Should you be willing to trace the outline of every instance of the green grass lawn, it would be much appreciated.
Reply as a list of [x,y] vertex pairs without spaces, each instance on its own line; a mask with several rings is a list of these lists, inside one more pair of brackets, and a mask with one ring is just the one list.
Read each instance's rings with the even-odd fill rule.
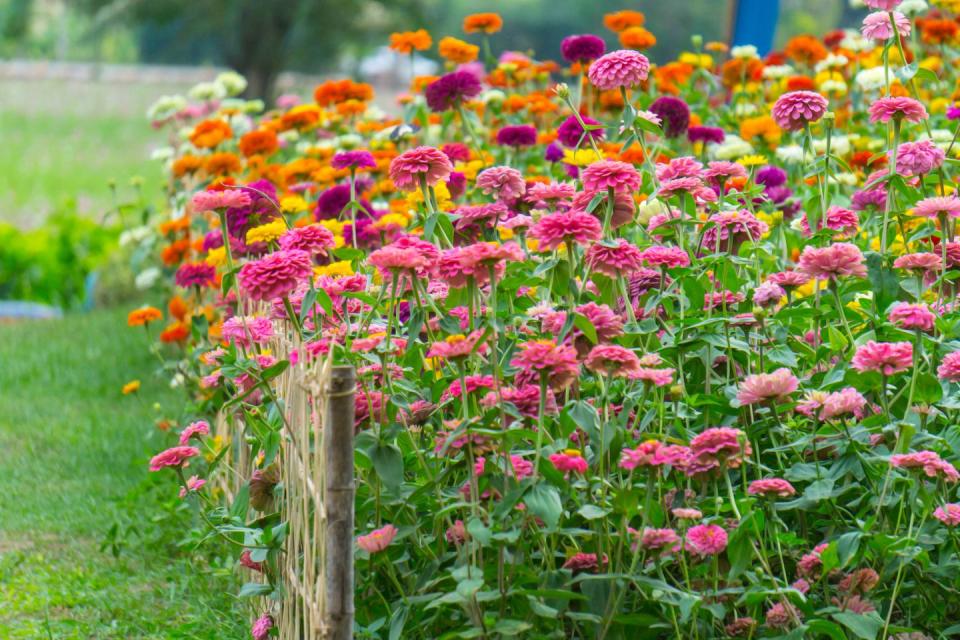
[[[156,373],[143,331],[126,328],[124,311],[104,311],[52,321],[0,325],[0,487],[0,637],[14,639],[63,638],[94,639],[242,638],[250,632],[237,624],[245,619],[229,592],[237,589],[231,576],[233,559],[226,550],[213,550],[205,563],[177,546],[187,536],[191,518],[177,497],[173,480],[146,471],[150,454],[168,443],[154,425],[161,405],[167,412],[185,403]],[[131,379],[140,379],[143,386],[138,396],[122,396],[120,387]],[[118,556],[101,548],[115,522]]]

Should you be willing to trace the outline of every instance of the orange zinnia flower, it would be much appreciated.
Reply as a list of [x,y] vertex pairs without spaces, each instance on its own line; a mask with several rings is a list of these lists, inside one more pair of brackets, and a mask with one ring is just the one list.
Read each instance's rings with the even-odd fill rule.
[[424,29],[406,32],[396,32],[389,35],[389,48],[401,54],[411,54],[414,50],[421,51],[429,49],[432,44],[432,39],[428,32]]
[[170,325],[161,332],[160,336],[160,340],[165,343],[182,342],[188,337],[190,332],[188,326],[182,322],[178,321]]
[[642,12],[630,10],[622,10],[605,15],[603,20],[605,27],[614,32],[619,33],[633,27],[641,27],[645,22],[645,16]]
[[202,121],[196,125],[190,136],[190,140],[193,145],[199,148],[211,148],[215,147],[225,140],[232,137],[233,133],[229,124],[222,120],[216,119],[212,119]]
[[227,152],[217,153],[206,156],[205,169],[208,174],[215,176],[223,176],[241,171],[242,167],[241,161],[235,154]]
[[465,33],[471,33],[482,32],[489,35],[500,31],[503,24],[502,18],[496,13],[478,13],[469,15],[464,18],[463,25],[463,29]]
[[372,99],[374,94],[372,86],[366,83],[357,83],[347,77],[347,79],[327,81],[317,86],[314,91],[314,99],[319,106],[328,106],[352,99],[362,101],[368,101]]
[[204,162],[203,158],[196,156],[187,154],[175,160],[172,166],[172,172],[175,177],[180,178],[187,174],[191,174],[202,168]]
[[650,32],[642,27],[631,27],[624,30],[619,33],[619,38],[621,45],[625,48],[640,50],[644,50],[654,46],[657,41],[656,37]]
[[478,57],[479,51],[479,47],[453,37],[443,37],[438,44],[438,49],[440,56],[449,61],[458,64],[465,64],[474,61]]
[[255,155],[269,155],[276,151],[279,145],[276,133],[271,130],[254,130],[243,135],[240,139],[239,144],[239,148],[242,154],[247,157]]
[[189,311],[189,307],[182,297],[178,296],[174,296],[168,303],[168,310],[171,316],[183,321]]
[[815,37],[811,35],[799,35],[790,39],[785,47],[784,52],[788,57],[798,63],[812,65],[826,58],[828,54],[826,47]]
[[143,326],[157,320],[162,319],[163,315],[159,309],[151,306],[147,306],[131,311],[128,315],[128,326]]
[[952,42],[957,38],[958,32],[958,24],[952,20],[944,18],[939,19],[931,18],[917,21],[921,28],[922,38],[924,43],[933,44],[944,44]]

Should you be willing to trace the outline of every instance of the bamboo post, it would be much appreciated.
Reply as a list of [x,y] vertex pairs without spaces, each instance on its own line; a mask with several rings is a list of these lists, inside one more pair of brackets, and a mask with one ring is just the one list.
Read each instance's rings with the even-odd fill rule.
[[353,637],[354,593],[354,474],[355,371],[351,366],[334,366],[328,385],[323,444],[325,483],[324,500],[327,519],[325,546],[326,555],[325,598],[325,622],[329,640],[349,640]]

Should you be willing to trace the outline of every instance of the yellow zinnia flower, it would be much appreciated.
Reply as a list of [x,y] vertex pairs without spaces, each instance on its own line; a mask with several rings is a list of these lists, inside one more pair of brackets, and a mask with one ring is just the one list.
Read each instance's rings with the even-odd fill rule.
[[246,235],[246,243],[250,244],[258,242],[270,242],[275,240],[285,233],[287,229],[286,225],[282,219],[277,219],[249,230]]

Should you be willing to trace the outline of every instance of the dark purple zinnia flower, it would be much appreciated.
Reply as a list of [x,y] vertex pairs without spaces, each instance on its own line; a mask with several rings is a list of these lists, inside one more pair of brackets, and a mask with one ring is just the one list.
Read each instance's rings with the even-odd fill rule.
[[441,151],[446,155],[451,162],[467,162],[470,158],[470,154],[469,147],[462,143],[446,143],[441,147]]
[[537,136],[537,132],[536,128],[530,125],[509,125],[501,128],[497,133],[497,143],[501,145],[514,147],[529,146],[536,144]]
[[476,76],[468,71],[459,70],[444,75],[426,87],[425,92],[426,102],[431,110],[437,112],[445,111],[454,107],[465,99],[474,97],[480,93],[482,88],[480,82]]
[[276,208],[277,194],[275,185],[268,180],[262,179],[248,184],[244,190],[249,196],[252,202],[242,207],[227,208],[226,215],[227,226],[229,234],[242,240],[249,229],[266,223],[278,217],[278,213]]
[[545,150],[544,157],[548,162],[557,162],[564,158],[564,153],[561,147],[555,143],[551,143]]
[[354,150],[336,153],[332,158],[331,165],[334,169],[344,169],[351,168],[355,169],[370,168],[376,168],[376,163],[374,157],[369,151],[363,150]]
[[773,203],[778,205],[784,202],[793,195],[793,191],[788,187],[780,185],[775,186],[769,186],[764,191],[765,196]]
[[705,126],[691,126],[687,131],[688,140],[692,143],[700,142],[709,143],[715,143],[719,144],[723,142],[725,138],[725,134],[722,128]]
[[689,108],[683,100],[673,96],[662,96],[652,103],[649,110],[661,118],[666,138],[675,138],[686,133],[689,126],[690,116]]
[[453,171],[449,176],[447,182],[447,187],[452,199],[456,200],[463,196],[466,190],[466,176],[461,172]]
[[[557,137],[560,142],[566,146],[572,148],[576,147],[583,137],[586,144],[586,137],[583,136],[584,130],[578,121],[575,116],[569,116],[557,129]],[[588,134],[596,141],[602,140],[604,136],[604,129],[593,129]],[[580,116],[586,125],[598,125],[599,122],[587,116]]]
[[786,172],[782,169],[778,167],[770,165],[762,168],[758,171],[755,178],[755,182],[763,185],[768,188],[777,187],[782,185],[786,182],[787,176]]
[[[320,193],[314,213],[315,220],[329,219],[338,217],[350,201],[350,188],[348,184],[338,184]],[[361,198],[358,200],[363,210],[367,212],[367,215],[371,215],[372,208],[369,202]],[[358,195],[362,191],[361,186],[358,181],[357,190]]]
[[855,191],[851,199],[851,208],[856,211],[862,211],[874,207],[879,210],[885,209],[886,203],[886,191],[882,188],[872,188],[874,189]]
[[605,53],[605,43],[603,39],[597,36],[590,34],[585,34],[581,35],[574,35],[564,38],[561,43],[561,52],[564,59],[569,62],[580,62],[597,59]]
[[175,275],[175,281],[177,285],[183,288],[211,286],[214,284],[216,273],[216,267],[205,262],[195,262],[191,263],[184,263],[178,269]]

